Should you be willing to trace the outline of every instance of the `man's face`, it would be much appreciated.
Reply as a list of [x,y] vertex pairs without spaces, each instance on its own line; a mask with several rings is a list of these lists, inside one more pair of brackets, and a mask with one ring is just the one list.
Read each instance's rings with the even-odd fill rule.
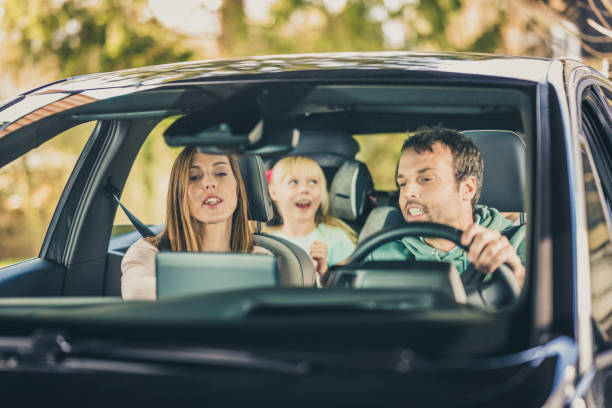
[[437,142],[432,146],[433,152],[425,151],[418,153],[413,149],[407,149],[402,155],[398,163],[397,181],[399,188],[399,204],[406,222],[421,221],[433,222],[461,228],[467,213],[471,217],[471,190],[470,185],[471,179],[457,183],[455,176],[453,156],[449,148]]

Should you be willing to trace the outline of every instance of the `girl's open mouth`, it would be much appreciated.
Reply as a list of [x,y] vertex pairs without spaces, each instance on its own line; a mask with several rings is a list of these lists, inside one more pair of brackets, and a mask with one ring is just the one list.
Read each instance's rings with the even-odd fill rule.
[[310,207],[312,203],[310,200],[301,200],[297,202],[296,201],[296,206],[301,209],[304,210],[310,208]]

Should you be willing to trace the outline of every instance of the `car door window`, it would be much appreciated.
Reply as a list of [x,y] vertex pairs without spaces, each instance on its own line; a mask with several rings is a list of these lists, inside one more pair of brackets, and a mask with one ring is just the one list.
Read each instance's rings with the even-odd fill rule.
[[[355,159],[365,163],[371,173],[375,189],[382,191],[393,191],[397,190],[396,180],[395,176],[397,163],[400,157],[401,148],[407,137],[407,132],[400,133],[365,135],[353,135],[354,139],[358,142],[360,148]],[[386,160],[380,160],[381,156],[387,158]]]
[[[165,129],[173,123],[176,117],[172,117],[162,121],[153,129],[143,144],[132,167],[121,196],[122,203],[142,222],[148,225],[155,225],[164,222],[165,216],[167,187],[172,164],[182,148],[170,148],[165,142],[162,136]],[[113,235],[120,235],[135,229],[124,212],[118,209],[113,225]]]
[[603,94],[606,104],[607,102],[607,107],[609,112],[612,111],[612,92],[610,91],[606,88],[601,87],[597,87],[601,93],[602,94]]
[[17,159],[0,169],[0,268],[38,255],[48,226],[63,189],[84,146],[96,123],[88,122],[74,127],[58,135],[42,145]]
[[593,317],[600,330],[608,339],[612,338],[612,246],[610,220],[611,201],[612,193],[610,151],[609,123],[601,123],[610,119],[604,105],[598,105],[595,93],[591,93],[582,103],[582,132],[585,137],[583,141],[581,150],[583,167],[588,231],[592,310]]

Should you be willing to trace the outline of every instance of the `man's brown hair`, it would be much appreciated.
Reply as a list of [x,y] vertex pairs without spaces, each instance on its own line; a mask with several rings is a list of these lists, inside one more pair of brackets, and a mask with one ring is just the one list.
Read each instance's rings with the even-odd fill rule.
[[438,126],[433,127],[421,127],[410,137],[404,143],[401,150],[402,153],[409,149],[414,149],[416,153],[420,154],[426,151],[433,152],[433,145],[439,143],[447,147],[450,151],[453,157],[456,183],[458,184],[470,175],[476,177],[476,192],[472,200],[472,209],[474,210],[479,199],[482,188],[484,162],[479,150],[470,138],[455,130]]

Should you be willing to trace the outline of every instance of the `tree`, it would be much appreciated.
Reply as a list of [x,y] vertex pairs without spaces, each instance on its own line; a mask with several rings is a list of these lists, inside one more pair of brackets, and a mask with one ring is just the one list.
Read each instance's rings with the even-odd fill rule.
[[[529,11],[535,8],[537,0],[378,0],[257,0],[257,6],[271,5],[267,19],[256,21],[247,12],[247,0],[220,0],[220,8],[208,11],[216,14],[220,22],[220,30],[217,34],[215,47],[203,48],[208,40],[197,36],[179,33],[180,25],[171,30],[154,18],[148,0],[3,0],[4,15],[0,21],[0,36],[4,44],[3,72],[11,72],[19,83],[47,74],[40,80],[74,75],[210,57],[226,57],[264,54],[339,51],[365,51],[388,50],[503,52],[547,56],[549,39],[544,19],[533,18]],[[512,36],[526,31],[540,33],[535,39],[521,45]],[[207,1],[199,7],[207,8]]]
[[26,66],[54,67],[60,76],[70,76],[93,72],[106,71],[191,59],[196,53],[186,46],[187,37],[172,31],[149,15],[147,0],[4,0],[4,17],[0,21],[0,28],[4,33],[4,65],[16,74]]
[[[545,19],[534,16],[533,10],[539,10],[536,0],[433,0],[424,1],[404,0],[352,0],[329,2],[322,0],[277,0],[272,3],[268,19],[264,21],[251,21],[244,11],[245,0],[225,0],[219,12],[222,30],[219,35],[220,57],[260,54],[342,51],[366,51],[389,50],[432,51],[506,52],[548,57],[550,37]],[[537,33],[529,42],[518,44],[511,36],[533,30]]]

